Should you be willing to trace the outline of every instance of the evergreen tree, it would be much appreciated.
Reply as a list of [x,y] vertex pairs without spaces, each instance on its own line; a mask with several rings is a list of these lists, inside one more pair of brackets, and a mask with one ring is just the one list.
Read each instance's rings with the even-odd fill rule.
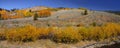
[[1,13],[0,15],[0,20],[1,18]]
[[39,19],[36,18],[38,18],[38,14],[36,12],[34,15],[34,21]]
[[88,11],[86,9],[84,12],[84,15],[88,15]]

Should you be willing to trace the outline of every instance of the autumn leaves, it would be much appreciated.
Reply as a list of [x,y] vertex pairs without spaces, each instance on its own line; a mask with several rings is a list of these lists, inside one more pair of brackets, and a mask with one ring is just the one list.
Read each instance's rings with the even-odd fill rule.
[[5,10],[1,10],[0,13],[0,19],[4,20],[11,19],[21,18],[34,16],[36,12],[37,13],[38,17],[42,18],[43,17],[47,17],[51,16],[51,11],[47,9],[43,9],[43,10],[34,11],[28,10],[17,10],[11,11],[9,12]]
[[31,25],[27,25],[23,27],[18,27],[9,29],[5,29],[5,32],[0,32],[0,39],[2,40],[6,39],[4,40],[13,41],[21,41],[19,42],[33,41],[41,39],[49,39],[55,42],[70,43],[75,43],[80,41],[89,40],[87,41],[92,40],[99,41],[104,40],[110,38],[111,38],[112,41],[112,37],[116,37],[120,35],[120,24],[114,23],[108,23],[102,26],[98,26],[84,27],[85,26],[81,27],[38,27],[40,28]]

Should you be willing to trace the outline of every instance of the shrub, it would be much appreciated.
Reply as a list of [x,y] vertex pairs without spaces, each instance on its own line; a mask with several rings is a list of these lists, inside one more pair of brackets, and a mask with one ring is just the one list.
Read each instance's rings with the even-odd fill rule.
[[37,29],[40,35],[39,39],[48,39],[50,37],[51,31],[49,31],[53,29],[51,28],[52,29],[45,27],[47,28],[43,27],[41,28],[39,28]]
[[53,40],[53,41],[58,42],[69,43],[73,43],[77,42],[81,40],[81,37],[77,30],[71,27],[66,27],[68,28],[60,29],[56,32],[54,37]]
[[89,38],[91,34],[90,33],[90,29],[85,27],[81,27],[77,30],[79,30],[79,34],[81,34],[82,38],[82,40],[87,40],[91,38]]
[[36,28],[36,27],[29,25],[25,25],[27,26],[16,28],[14,28],[6,30],[5,36],[6,34],[6,39],[9,41],[23,41],[21,42],[34,41],[40,39],[45,39],[49,37],[50,33],[50,32],[52,29],[46,27]]
[[97,26],[97,24],[98,23],[94,22],[90,25],[95,26]]
[[[113,37],[118,36],[120,33],[120,25],[115,23],[108,23],[104,26],[106,27],[103,27],[104,32],[107,32],[108,37],[112,36]],[[112,35],[109,35],[110,34]]]
[[42,27],[38,28],[31,25],[27,25],[23,27],[12,28],[10,29],[6,29],[5,32],[0,32],[0,37],[1,41],[3,39],[5,39],[9,41],[24,41],[22,42],[28,41],[32,41],[40,39],[50,39],[56,42],[69,43],[73,43],[77,42],[81,40],[93,40],[97,41],[104,40],[104,39],[116,37],[120,35],[120,24],[114,23],[108,23],[102,26],[98,26],[84,27],[85,26],[79,27],[58,27],[60,28],[56,27]]
[[28,25],[23,27],[17,28],[15,30],[15,28],[7,30],[6,35],[6,39],[10,41],[33,41],[38,39],[39,35],[39,33],[34,26]]
[[106,32],[103,32],[102,27],[96,26],[97,27],[92,27],[90,33],[91,31],[90,35],[91,33],[90,37],[92,40],[96,40],[97,41],[101,40],[106,39]]
[[79,32],[81,35],[83,40],[98,40],[96,41],[100,40],[104,40],[104,39],[116,37],[120,35],[120,25],[116,23],[108,23],[103,26],[99,26],[87,27],[81,27],[79,28]]

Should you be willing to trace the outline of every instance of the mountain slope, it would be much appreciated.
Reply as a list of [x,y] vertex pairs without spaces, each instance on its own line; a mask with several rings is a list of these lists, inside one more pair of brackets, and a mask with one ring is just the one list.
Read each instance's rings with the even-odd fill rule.
[[[49,26],[47,25],[56,26],[76,26],[80,24],[89,25],[93,23],[95,23],[99,25],[106,23],[111,22],[119,23],[120,21],[120,16],[118,15],[117,15],[110,13],[99,11],[89,11],[88,9],[88,15],[84,15],[81,13],[84,13],[84,10],[76,9],[73,9],[69,10],[59,10],[53,13],[50,17],[42,18],[38,18],[38,21],[33,21],[33,17],[24,18],[16,19],[2,20],[0,20],[1,25],[0,26],[4,25],[7,26],[12,26],[10,27],[15,26],[21,26],[26,24],[30,24],[38,26]],[[36,11],[34,10],[42,9],[46,9],[49,7],[35,7],[31,8],[25,9],[28,10],[30,9]]]

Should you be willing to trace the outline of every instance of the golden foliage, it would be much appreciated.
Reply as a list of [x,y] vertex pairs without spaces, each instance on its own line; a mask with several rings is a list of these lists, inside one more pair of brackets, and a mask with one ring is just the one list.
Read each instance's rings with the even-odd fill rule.
[[25,13],[24,11],[24,16],[27,17],[33,16],[33,13],[26,11]]
[[16,11],[17,15],[27,17],[29,17],[35,15],[31,12],[26,10],[16,10],[15,13]]
[[82,37],[81,36],[78,32],[78,30],[73,27],[64,27],[66,28],[58,29],[59,30],[55,32],[55,35],[53,39],[55,42],[59,42],[68,43],[74,43],[79,41],[79,39],[80,41]]
[[6,35],[6,39],[10,41],[33,41],[37,39],[38,39],[39,35],[39,32],[37,32],[36,27],[29,25],[26,26],[18,28],[15,28],[7,30]]
[[114,23],[108,23],[102,26],[98,26],[84,27],[85,26],[79,27],[59,27],[61,28],[55,27],[42,27],[38,28],[31,25],[27,25],[23,27],[7,29],[4,33],[0,32],[0,37],[2,37],[7,40],[12,41],[32,41],[44,38],[45,39],[50,39],[56,42],[71,43],[77,42],[81,40],[98,40],[96,41],[103,40],[109,38],[116,37],[120,35],[120,24]]
[[[22,18],[24,16],[18,15],[20,14],[20,10],[19,13],[14,14],[16,15],[9,15],[14,13],[10,12],[8,12],[4,10],[2,10],[1,12],[0,10],[1,17],[0,15],[0,19],[6,20],[7,19],[11,19]],[[16,10],[17,13],[18,11]]]
[[6,10],[2,10],[1,12],[0,10],[0,14],[6,14],[8,12]]

